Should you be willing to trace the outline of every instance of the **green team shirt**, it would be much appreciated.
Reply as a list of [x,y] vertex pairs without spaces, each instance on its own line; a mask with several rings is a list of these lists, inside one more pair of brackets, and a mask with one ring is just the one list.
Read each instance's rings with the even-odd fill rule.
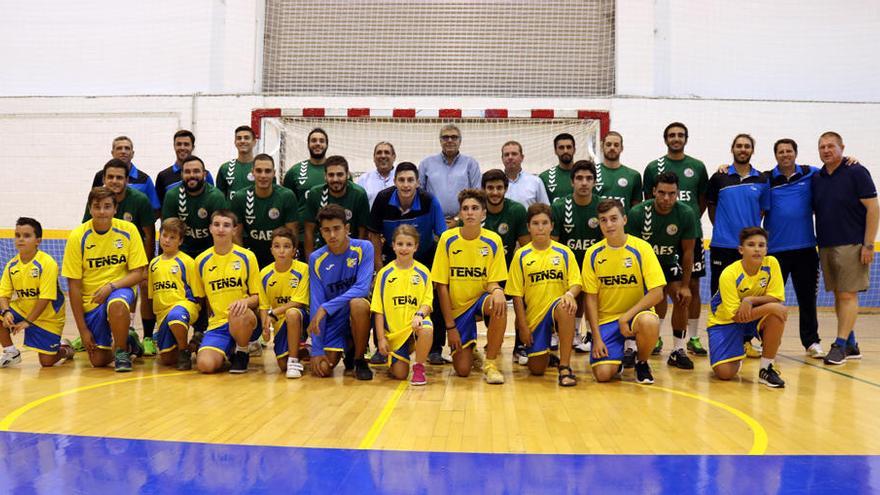
[[231,209],[237,216],[243,228],[243,247],[251,250],[256,256],[260,266],[263,267],[274,261],[271,251],[271,235],[273,230],[286,224],[298,221],[298,203],[293,192],[274,183],[271,195],[265,198],[261,198],[255,194],[255,185],[231,193]]
[[[149,198],[144,194],[127,186],[125,197],[117,206],[115,218],[127,221],[133,223],[137,228],[142,240],[144,235],[143,227],[155,228],[155,218]],[[87,204],[83,220],[84,223],[92,218]]]
[[603,239],[598,220],[596,208],[600,200],[594,195],[587,206],[579,206],[574,202],[573,195],[570,194],[564,197],[556,199],[551,206],[553,225],[552,236],[557,237],[559,242],[569,247],[574,253],[579,265],[583,264],[584,255],[589,247]]
[[209,228],[211,222],[210,215],[218,209],[229,208],[229,204],[223,193],[213,186],[206,184],[202,193],[197,196],[187,194],[185,187],[182,183],[181,185],[168,191],[165,196],[162,208],[162,219],[173,217],[179,217],[186,225],[186,234],[181,247],[182,251],[194,258],[210,247],[213,243]]
[[656,179],[659,174],[668,171],[674,172],[679,177],[679,193],[678,200],[683,202],[692,208],[697,218],[697,238],[701,239],[703,235],[700,219],[701,214],[699,198],[705,195],[708,188],[708,176],[704,163],[687,155],[681,160],[672,160],[665,156],[651,162],[647,166],[644,172],[644,197],[653,199],[653,189],[656,184]]
[[[357,238],[359,227],[368,227],[370,219],[370,208],[367,195],[362,187],[355,187],[349,182],[344,195],[339,198],[330,195],[328,187],[324,184],[314,187],[308,192],[303,210],[303,214],[301,218],[304,223],[314,223],[319,209],[329,204],[338,204],[346,210],[346,217],[350,226],[351,238]],[[317,224],[315,226],[315,249],[324,245],[323,239],[320,235]]]
[[544,184],[549,200],[552,204],[556,198],[560,198],[569,195],[573,193],[573,188],[570,175],[570,170],[563,169],[558,165],[541,173],[539,177]]
[[595,192],[600,198],[604,198],[616,199],[622,202],[625,208],[630,208],[634,203],[642,202],[642,181],[641,176],[636,170],[622,165],[615,169],[609,168],[604,164],[599,164],[597,168]]
[[666,268],[670,267],[681,266],[680,260],[682,255],[681,240],[697,239],[696,217],[692,209],[677,200],[672,210],[667,215],[661,215],[654,210],[654,199],[640,203],[632,208],[627,215],[626,233],[639,237],[651,245],[662,267]]
[[304,213],[304,208],[306,203],[306,199],[311,189],[317,186],[323,186],[325,183],[325,170],[324,165],[315,165],[310,160],[306,159],[292,166],[285,174],[283,181],[283,186],[294,192],[299,205],[301,218]]
[[216,186],[224,195],[227,198],[231,198],[232,192],[245,188],[254,184],[253,166],[253,162],[245,163],[235,159],[227,162],[221,165],[215,180]]
[[505,198],[501,212],[494,214],[488,212],[482,227],[498,234],[501,238],[505,253],[506,264],[509,266],[515,251],[516,251],[518,238],[528,234],[526,219],[526,210],[523,205],[515,201]]

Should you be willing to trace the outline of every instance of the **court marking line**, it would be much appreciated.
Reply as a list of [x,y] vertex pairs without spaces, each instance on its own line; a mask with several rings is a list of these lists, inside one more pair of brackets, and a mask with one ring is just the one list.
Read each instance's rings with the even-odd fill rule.
[[376,440],[381,433],[385,425],[388,421],[400,398],[408,386],[408,380],[402,380],[396,388],[384,406],[381,412],[371,426],[367,433],[359,444],[358,449],[371,449]]
[[865,384],[880,388],[880,384],[849,374],[830,368],[827,366],[820,366],[816,364],[789,356],[781,354],[777,356],[793,361],[821,370],[833,373]]
[[630,382],[621,382],[627,384],[639,386],[648,389],[657,390],[678,395],[703,402],[715,407],[717,407],[733,415],[742,421],[751,429],[753,436],[753,443],[747,455],[765,455],[768,444],[768,435],[765,429],[756,419],[744,412],[736,408],[726,404],[701,395],[691,393],[655,385],[646,385]]
[[24,414],[50,401],[66,396],[107,386],[153,378],[159,378],[192,374],[192,372],[174,372],[172,373],[143,375],[135,377],[114,380],[78,387],[58,393],[48,395],[36,400],[31,401],[7,414],[0,422],[0,431],[11,431],[10,428],[13,423]]

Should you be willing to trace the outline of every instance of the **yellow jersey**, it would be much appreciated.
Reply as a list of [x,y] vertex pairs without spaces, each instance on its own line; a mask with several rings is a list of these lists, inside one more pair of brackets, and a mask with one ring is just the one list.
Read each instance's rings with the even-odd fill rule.
[[184,252],[179,251],[172,257],[167,259],[162,255],[156,257],[150,262],[148,270],[148,296],[152,301],[153,311],[157,318],[157,322],[160,326],[170,310],[179,305],[186,307],[193,314],[198,314],[200,307],[195,298],[193,287],[193,282],[196,270],[194,260]]
[[56,261],[45,252],[38,250],[33,259],[26,263],[22,262],[19,254],[7,262],[0,280],[0,297],[9,298],[11,308],[26,319],[40,298],[51,301],[38,317],[32,323],[41,328],[61,336],[65,321],[65,308],[64,295],[58,284],[58,266]]
[[464,239],[461,234],[461,227],[446,230],[439,238],[431,272],[431,277],[434,282],[447,285],[450,295],[452,309],[454,317],[458,317],[474,304],[481,295],[487,291],[488,283],[505,281],[507,277],[507,270],[501,238],[496,233],[482,228],[479,236],[471,240]]
[[216,253],[214,246],[209,248],[200,254],[195,260],[196,269],[193,281],[193,290],[196,297],[206,297],[211,313],[207,330],[212,330],[228,322],[228,308],[235,301],[246,298],[252,295],[259,295],[259,271],[256,258],[252,252],[237,245],[233,245],[231,251],[223,255]]
[[[380,270],[376,275],[371,304],[371,311],[384,315],[385,325],[384,331],[387,337],[394,344],[399,340],[397,336],[402,336],[404,341],[412,334],[412,318],[422,305],[432,306],[433,301],[432,284],[428,269],[416,260],[410,268],[399,268],[393,260]],[[424,319],[428,321],[428,313]]]
[[559,242],[553,241],[545,250],[538,250],[530,243],[518,249],[513,256],[505,289],[505,293],[511,296],[523,297],[525,303],[527,324],[530,329],[534,329],[546,315],[553,303],[572,287],[581,284],[580,268],[572,250]]
[[775,298],[780,302],[784,302],[785,296],[783,279],[778,261],[772,256],[765,256],[760,267],[755,275],[748,275],[744,270],[741,260],[733,263],[724,269],[720,277],[718,290],[713,296],[710,302],[710,313],[707,325],[709,327],[733,323],[733,317],[740,306],[744,298],[754,296],[769,296]]
[[[277,271],[274,261],[260,271],[260,309],[267,310],[291,302],[299,303],[305,307],[309,307],[309,282],[308,265],[298,260],[293,260],[290,268],[285,271]],[[283,315],[275,315],[279,318],[283,319]]]

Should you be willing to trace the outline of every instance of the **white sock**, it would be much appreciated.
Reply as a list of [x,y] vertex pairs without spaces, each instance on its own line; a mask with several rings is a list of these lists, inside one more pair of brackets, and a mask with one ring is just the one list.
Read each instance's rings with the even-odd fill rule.
[[673,337],[673,350],[682,350],[685,348],[686,342],[686,337]]
[[771,364],[774,364],[775,359],[770,359],[762,357],[760,359],[760,369],[764,369],[768,368]]
[[629,349],[635,351],[637,350],[637,344],[635,340],[631,340],[627,339],[626,341],[625,339],[625,349]]
[[13,345],[6,347],[3,348],[4,352],[12,354],[14,354],[18,352],[18,350],[14,344]]
[[661,318],[659,318],[659,328],[658,326],[659,334],[657,335],[662,335],[663,331],[664,321],[665,323],[665,317]]
[[243,352],[247,353],[248,351],[248,347],[246,346],[243,347],[241,346],[236,345],[236,352]]
[[687,333],[686,337],[691,338],[698,338],[698,330],[699,318],[693,319],[688,319],[687,328]]
[[574,321],[574,326],[575,334],[579,334],[583,317],[576,317]]

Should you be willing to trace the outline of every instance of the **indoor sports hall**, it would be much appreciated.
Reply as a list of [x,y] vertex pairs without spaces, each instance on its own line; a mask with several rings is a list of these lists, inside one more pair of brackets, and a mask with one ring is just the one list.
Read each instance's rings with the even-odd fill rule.
[[[704,162],[709,175],[731,162],[731,139],[746,132],[756,140],[751,163],[762,172],[776,167],[773,142],[789,137],[801,145],[796,163],[823,167],[816,143],[825,130],[841,134],[847,155],[879,178],[880,68],[871,62],[880,43],[880,11],[874,1],[545,0],[493,1],[256,0],[1,2],[0,45],[6,47],[6,70],[0,72],[0,142],[7,158],[0,167],[0,263],[16,257],[15,230],[18,217],[34,217],[44,227],[40,248],[62,266],[69,234],[80,225],[94,175],[110,157],[113,138],[126,135],[134,147],[131,162],[151,178],[176,161],[172,136],[181,129],[193,131],[193,150],[212,173],[236,154],[234,128],[248,124],[256,139],[255,152],[273,156],[278,179],[311,153],[305,137],[316,126],[325,130],[330,154],[346,156],[354,179],[372,170],[375,143],[393,142],[398,162],[415,162],[440,151],[436,133],[450,122],[460,128],[461,152],[477,159],[481,172],[504,167],[500,150],[509,139],[522,144],[523,170],[536,175],[556,165],[553,137],[568,132],[577,142],[575,159],[603,162],[602,143],[610,130],[622,134],[621,162],[639,172],[665,152],[664,127],[671,122],[687,123],[687,154]],[[714,377],[706,356],[693,356],[693,371],[666,365],[673,338],[668,318],[660,332],[667,347],[649,359],[655,383],[638,384],[631,368],[609,384],[594,381],[586,352],[571,356],[577,387],[561,387],[555,368],[537,377],[513,360],[515,323],[511,305],[499,363],[504,385],[488,385],[478,370],[463,379],[448,365],[427,365],[427,386],[391,379],[385,365],[373,365],[374,379],[362,382],[336,368],[331,378],[287,379],[276,363],[270,338],[244,374],[181,372],[148,356],[135,358],[130,374],[91,366],[84,351],[59,366],[41,367],[36,351],[23,348],[23,333],[12,335],[22,361],[0,370],[0,493],[595,493],[879,493],[880,485],[880,259],[875,255],[855,326],[862,357],[834,367],[807,355],[797,332],[802,313],[791,282],[784,289],[789,318],[775,362],[786,387],[772,390],[759,383],[759,359],[745,359],[738,377],[726,382]],[[835,301],[820,274],[818,285],[818,332],[827,350],[837,335]],[[708,273],[702,280],[698,335],[704,343],[711,298]],[[68,297],[63,338],[79,337]],[[704,246],[709,247],[713,223],[703,214]],[[132,327],[143,336],[140,313],[133,311]],[[485,327],[479,323],[478,349],[486,343]],[[58,277],[60,291],[68,294],[68,279]]]

